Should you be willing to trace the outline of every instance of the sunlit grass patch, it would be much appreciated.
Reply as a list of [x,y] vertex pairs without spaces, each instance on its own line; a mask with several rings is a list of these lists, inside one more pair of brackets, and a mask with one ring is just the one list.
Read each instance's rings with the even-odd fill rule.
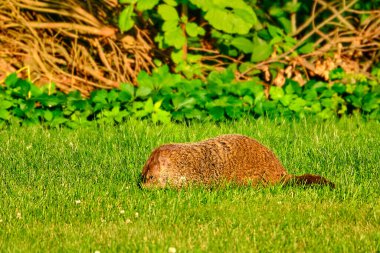
[[[380,250],[380,124],[373,122],[364,122],[353,119],[349,120],[319,122],[307,121],[297,122],[258,120],[215,125],[210,123],[201,124],[192,122],[190,126],[171,124],[164,126],[153,126],[144,122],[132,121],[117,127],[48,130],[41,128],[12,128],[0,132],[0,190],[0,252],[78,251],[91,252],[156,252],[183,251],[232,252],[278,251],[285,252],[375,252]],[[246,187],[232,186],[211,188],[195,187],[185,189],[143,190],[138,187],[139,173],[153,148],[163,143],[196,141],[218,135],[223,133],[240,133],[256,138],[275,152],[289,172],[294,174],[311,173],[320,174],[332,180],[337,185],[336,189],[291,187],[278,185],[271,187]]]

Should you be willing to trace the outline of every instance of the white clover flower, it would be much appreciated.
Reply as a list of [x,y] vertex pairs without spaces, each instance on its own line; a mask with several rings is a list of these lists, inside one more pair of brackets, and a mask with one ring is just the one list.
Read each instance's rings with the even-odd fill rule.
[[171,253],[176,253],[176,248],[174,247],[169,247],[168,252]]
[[138,218],[139,217],[139,213],[137,211],[135,214],[135,218]]
[[130,219],[126,219],[125,223],[128,224],[132,223],[131,222],[131,220]]
[[101,253],[99,252],[101,251],[97,250],[93,253]]
[[120,214],[124,214],[125,212],[125,210],[120,210]]
[[75,200],[75,204],[77,204],[77,205],[81,203],[81,200]]
[[17,212],[16,215],[17,220],[18,219],[22,219],[22,216],[20,212]]

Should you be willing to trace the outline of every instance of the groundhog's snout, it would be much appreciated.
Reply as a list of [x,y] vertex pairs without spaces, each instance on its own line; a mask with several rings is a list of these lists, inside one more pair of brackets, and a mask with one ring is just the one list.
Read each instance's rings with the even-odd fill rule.
[[149,178],[146,174],[141,174],[140,176],[139,187],[142,188],[148,188],[153,185],[154,185],[153,178]]
[[166,182],[166,178],[161,175],[159,166],[155,164],[148,163],[144,169],[140,179],[141,185],[141,187],[145,188],[156,187],[161,187],[165,186]]

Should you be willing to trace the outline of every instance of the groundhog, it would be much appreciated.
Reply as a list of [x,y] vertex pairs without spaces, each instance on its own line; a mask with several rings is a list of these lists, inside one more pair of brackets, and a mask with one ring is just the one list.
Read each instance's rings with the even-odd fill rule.
[[154,150],[148,159],[143,169],[141,177],[142,182],[142,187],[157,187],[162,188],[167,186],[180,187],[192,184],[199,185],[207,185],[230,182],[238,184],[249,185],[271,185],[279,183],[285,184],[290,183],[306,185],[327,185],[334,188],[334,184],[321,176],[308,174],[297,176],[289,174],[272,151],[257,141],[246,136],[235,134],[229,134],[202,141],[193,143],[166,144],[159,147]]

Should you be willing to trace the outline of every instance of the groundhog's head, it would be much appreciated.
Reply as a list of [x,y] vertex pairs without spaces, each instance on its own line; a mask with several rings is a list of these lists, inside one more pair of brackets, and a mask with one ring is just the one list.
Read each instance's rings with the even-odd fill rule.
[[140,183],[141,187],[146,188],[154,188],[159,187],[157,188],[165,187],[167,183],[167,175],[166,177],[164,171],[165,169],[160,162],[160,155],[158,150],[155,150],[151,155],[147,161],[143,169],[141,176],[141,181]]

